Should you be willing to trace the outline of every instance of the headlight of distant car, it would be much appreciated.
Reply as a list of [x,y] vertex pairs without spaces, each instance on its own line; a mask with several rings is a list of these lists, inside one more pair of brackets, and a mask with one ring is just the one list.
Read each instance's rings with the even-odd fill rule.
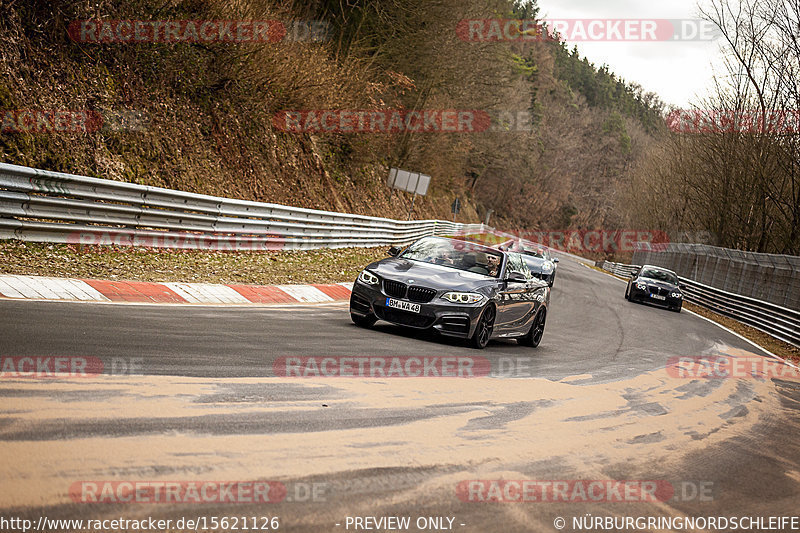
[[554,264],[550,262],[544,262],[542,266],[542,268],[543,272],[547,273],[552,272],[554,268]]
[[448,292],[441,297],[453,303],[462,304],[473,304],[482,301],[484,297],[481,294],[465,292]]
[[636,285],[637,289],[642,290],[646,290],[647,287],[646,283],[641,282],[637,282]]
[[379,278],[370,272],[365,270],[360,273],[358,280],[362,282],[369,285],[376,285],[380,282]]
[[672,292],[670,296],[673,298],[678,299],[682,298],[682,294],[679,292]]

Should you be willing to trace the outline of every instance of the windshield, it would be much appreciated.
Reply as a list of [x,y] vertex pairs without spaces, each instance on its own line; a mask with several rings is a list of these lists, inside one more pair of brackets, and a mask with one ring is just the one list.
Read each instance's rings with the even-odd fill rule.
[[448,267],[493,277],[498,277],[502,259],[501,252],[495,252],[482,246],[462,241],[452,241],[444,239],[426,238],[413,244],[401,254],[402,258]]
[[546,260],[550,260],[549,252],[545,248],[539,247],[537,248],[529,248],[524,250],[523,253],[528,256]]
[[670,272],[654,269],[644,269],[640,275],[642,277],[670,283],[677,285],[678,284],[678,280],[676,275]]

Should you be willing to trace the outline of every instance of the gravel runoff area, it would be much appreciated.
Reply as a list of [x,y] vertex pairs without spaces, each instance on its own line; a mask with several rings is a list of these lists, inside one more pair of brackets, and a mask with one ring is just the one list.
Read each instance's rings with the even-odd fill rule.
[[[40,275],[45,276],[155,282],[193,282],[266,285],[283,284],[334,283],[354,280],[363,267],[372,262],[387,256],[388,247],[327,249],[304,251],[226,252],[212,251],[168,251],[156,249],[130,248],[33,243],[10,240],[0,240],[0,274]],[[776,339],[756,329],[698,306],[686,303],[685,308],[715,321],[768,349],[777,355],[800,363],[800,349]]]

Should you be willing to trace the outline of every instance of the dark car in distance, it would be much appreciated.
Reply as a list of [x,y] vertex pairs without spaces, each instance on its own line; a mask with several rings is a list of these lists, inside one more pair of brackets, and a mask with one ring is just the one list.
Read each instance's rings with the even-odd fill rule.
[[424,237],[402,250],[394,246],[389,250],[390,257],[370,264],[359,275],[354,285],[350,302],[350,316],[356,325],[370,328],[378,319],[406,327],[434,330],[443,335],[468,339],[475,348],[483,349],[491,339],[504,338],[517,339],[520,344],[535,347],[541,342],[547,317],[550,294],[547,284],[533,277],[518,253],[502,251],[471,242],[437,237]]
[[667,308],[680,313],[682,307],[684,286],[680,283],[677,275],[673,271],[660,267],[648,265],[644,265],[632,274],[626,289],[625,298],[632,302],[647,303]]

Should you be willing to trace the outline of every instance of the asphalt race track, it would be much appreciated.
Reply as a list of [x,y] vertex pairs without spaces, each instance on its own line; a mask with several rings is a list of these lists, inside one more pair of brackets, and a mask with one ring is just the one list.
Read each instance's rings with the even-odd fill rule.
[[[565,531],[574,531],[571,520],[577,516],[778,516],[795,514],[800,496],[800,384],[794,380],[677,378],[665,369],[674,357],[765,355],[758,348],[699,317],[626,302],[622,282],[570,260],[561,260],[543,344],[535,350],[504,341],[494,342],[478,352],[454,341],[425,336],[382,323],[367,331],[352,325],[345,305],[265,307],[193,307],[0,301],[0,356],[60,356],[97,358],[103,362],[106,374],[66,379],[3,378],[0,382],[0,467],[2,514],[36,518],[278,516],[284,531],[346,531],[347,516],[453,517],[452,529],[463,531],[556,531],[556,517],[566,518]],[[87,503],[70,495],[71,486],[86,480],[139,481],[279,481],[287,487],[286,497],[278,503]],[[476,378],[276,378],[275,365],[285,357],[457,356],[488,359],[492,373]],[[672,489],[657,501],[588,501],[578,498],[518,503],[480,501],[458,489],[471,481],[512,480],[650,480]],[[307,487],[322,488],[310,497]]]

